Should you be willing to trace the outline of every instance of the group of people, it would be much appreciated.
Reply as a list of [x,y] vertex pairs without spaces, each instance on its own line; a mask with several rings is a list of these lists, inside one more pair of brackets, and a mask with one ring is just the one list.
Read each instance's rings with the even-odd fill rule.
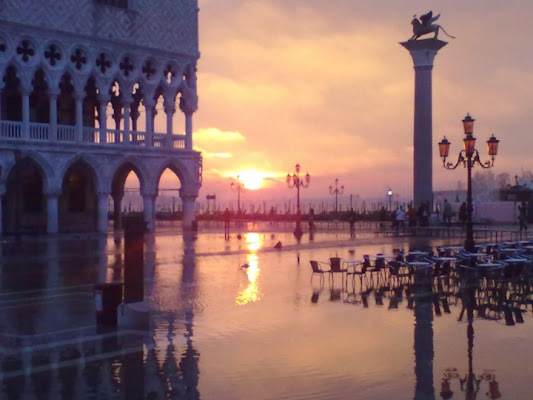
[[[442,213],[443,222],[449,226],[450,226],[452,222],[452,218],[455,214],[452,207],[451,203],[445,198]],[[463,202],[459,209],[458,216],[458,220],[463,227],[466,223],[468,218],[467,207],[466,202]]]

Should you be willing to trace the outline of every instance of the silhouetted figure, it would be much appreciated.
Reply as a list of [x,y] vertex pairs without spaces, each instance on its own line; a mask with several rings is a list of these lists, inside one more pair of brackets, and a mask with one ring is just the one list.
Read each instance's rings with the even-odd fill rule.
[[350,237],[355,237],[355,230],[356,214],[352,207],[348,214],[348,219],[350,230]]
[[227,207],[223,214],[224,228],[224,232],[226,240],[227,239],[229,239],[229,231],[230,227],[231,213]]
[[315,217],[314,209],[310,207],[308,217],[308,221],[309,231],[312,232],[315,230],[314,215]]
[[518,206],[519,213],[518,217],[519,223],[520,232],[521,234],[524,229],[527,234],[528,227],[527,226],[527,212],[526,205],[523,201],[522,204]]
[[461,223],[462,227],[463,226],[466,224],[467,216],[467,207],[465,202],[463,202],[460,207],[459,212],[459,219]]
[[450,226],[453,213],[452,207],[450,202],[447,201],[447,199],[444,200],[443,213],[443,219],[444,223]]

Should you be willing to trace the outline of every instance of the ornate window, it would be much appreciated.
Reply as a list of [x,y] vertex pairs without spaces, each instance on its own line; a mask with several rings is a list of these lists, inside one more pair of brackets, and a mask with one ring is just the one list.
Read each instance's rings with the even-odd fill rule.
[[96,2],[97,3],[116,7],[126,9],[128,8],[128,0],[95,0]]

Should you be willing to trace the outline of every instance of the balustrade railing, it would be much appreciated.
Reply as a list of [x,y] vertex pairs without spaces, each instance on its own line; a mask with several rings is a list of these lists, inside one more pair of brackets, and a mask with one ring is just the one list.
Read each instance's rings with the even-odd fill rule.
[[184,135],[173,135],[172,147],[178,149],[185,149],[185,140],[186,136]]
[[5,138],[21,138],[22,126],[22,122],[17,121],[2,120],[4,121],[0,121],[0,137]]
[[[148,135],[144,132],[132,131],[128,133],[127,141],[124,130],[110,129],[106,129],[105,144],[117,144],[126,146],[147,147],[146,138],[151,138],[152,146],[160,148],[185,149],[186,136],[174,134],[170,137],[164,133],[155,133]],[[23,123],[20,121],[14,121],[0,120],[0,138],[19,139],[23,138]],[[29,140],[49,140],[53,139],[52,130],[52,125],[44,123],[37,123],[33,122],[28,124]],[[69,125],[57,125],[57,141],[62,142],[75,142],[80,140],[77,136],[77,127]],[[83,126],[81,141],[87,143],[101,144],[100,129],[93,127],[89,127]]]
[[98,143],[100,142],[99,137],[99,129],[98,129],[91,127],[83,127],[83,142],[86,143]]
[[48,140],[49,136],[49,132],[50,126],[49,124],[41,123],[34,123],[36,122],[29,124],[30,135],[30,139],[43,140]]
[[58,125],[57,128],[57,140],[60,141],[75,141],[76,126],[62,125]]

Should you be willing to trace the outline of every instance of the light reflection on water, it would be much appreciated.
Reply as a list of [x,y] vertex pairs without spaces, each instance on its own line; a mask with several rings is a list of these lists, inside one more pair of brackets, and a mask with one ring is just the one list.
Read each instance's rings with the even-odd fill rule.
[[[145,292],[153,310],[153,330],[147,335],[122,332],[118,338],[95,335],[92,284],[103,279],[121,279],[122,248],[109,239],[106,254],[100,254],[101,245],[90,241],[36,243],[19,251],[4,245],[0,299],[0,329],[3,381],[0,393],[7,398],[19,398],[23,392],[48,393],[48,398],[70,386],[80,392],[63,398],[133,398],[144,392],[143,398],[232,399],[430,399],[497,398],[498,390],[507,398],[529,400],[533,387],[528,371],[533,329],[530,304],[522,322],[507,327],[504,320],[480,319],[468,303],[468,292],[443,299],[432,295],[431,283],[422,277],[410,288],[366,292],[358,286],[347,291],[338,276],[321,284],[319,277],[311,277],[310,259],[324,261],[333,256],[360,260],[364,254],[391,253],[393,248],[419,248],[429,244],[407,240],[351,240],[319,232],[312,243],[297,245],[289,233],[268,233],[243,233],[240,240],[234,235],[227,242],[217,233],[201,233],[195,238],[167,234],[158,235],[145,245]],[[33,353],[8,350],[34,343],[49,343]],[[273,249],[276,242],[283,241],[283,250]],[[34,369],[27,370],[28,353]],[[469,376],[474,385],[468,394]]]

